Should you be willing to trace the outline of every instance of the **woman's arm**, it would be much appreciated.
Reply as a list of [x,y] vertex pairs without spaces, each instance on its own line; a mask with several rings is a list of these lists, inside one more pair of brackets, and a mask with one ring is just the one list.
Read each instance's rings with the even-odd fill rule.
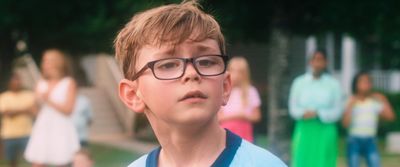
[[71,82],[66,93],[66,99],[65,103],[61,104],[53,102],[52,100],[47,97],[45,99],[46,103],[54,108],[58,110],[62,113],[66,115],[70,115],[72,112],[74,108],[76,99],[77,87],[75,82],[72,78],[70,81]]
[[317,114],[320,120],[324,123],[333,123],[339,121],[341,118],[343,113],[343,109],[342,92],[338,82],[335,79],[332,83],[330,92],[332,97],[331,101],[331,105],[328,107],[317,109]]
[[259,122],[261,119],[261,112],[260,107],[255,107],[257,108],[254,108],[252,112],[249,114],[247,114],[246,119],[251,122],[254,123]]
[[225,114],[224,112],[220,111],[218,117],[220,122],[226,121],[229,120],[245,120],[254,123],[259,122],[261,118],[261,114],[260,109],[261,108],[257,107],[251,112],[249,113],[243,112],[245,111],[236,112],[229,114]]
[[[300,119],[304,118],[304,114],[306,113],[306,109],[299,104],[299,99],[301,98],[300,94],[301,88],[301,80],[297,79],[293,82],[293,83],[290,90],[289,97],[289,113],[292,118],[296,120],[300,120]],[[314,115],[315,117],[315,114]]]
[[247,117],[244,112],[236,112],[228,114],[224,113],[224,111],[222,111],[222,109],[219,111],[218,118],[220,122],[231,120],[234,120],[247,119]]

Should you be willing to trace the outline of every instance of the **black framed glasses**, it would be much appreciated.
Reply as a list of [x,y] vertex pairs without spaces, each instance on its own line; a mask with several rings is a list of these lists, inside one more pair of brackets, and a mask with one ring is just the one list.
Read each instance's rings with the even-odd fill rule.
[[225,73],[228,59],[228,57],[223,55],[206,55],[192,58],[167,58],[149,62],[132,77],[133,81],[140,77],[147,69],[151,69],[152,73],[153,73],[154,77],[160,80],[171,80],[181,78],[184,74],[186,70],[187,63],[191,62],[198,74],[202,76],[216,76]]

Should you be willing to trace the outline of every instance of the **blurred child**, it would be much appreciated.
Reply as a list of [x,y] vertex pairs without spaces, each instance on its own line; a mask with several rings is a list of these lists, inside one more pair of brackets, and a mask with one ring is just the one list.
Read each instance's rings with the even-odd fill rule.
[[226,106],[223,107],[219,115],[221,126],[229,130],[250,142],[253,142],[253,128],[252,124],[259,121],[261,117],[260,110],[261,101],[258,93],[255,87],[251,85],[250,72],[249,66],[245,58],[241,57],[235,57],[230,60],[228,66],[228,70],[231,75],[232,84],[233,86],[229,100]]
[[86,149],[82,149],[76,153],[74,157],[72,167],[93,167],[94,162],[88,150]]
[[203,12],[194,1],[185,1],[180,4],[172,4],[154,8],[137,14],[132,19],[120,32],[115,41],[116,57],[122,67],[125,78],[119,82],[119,96],[126,106],[133,111],[145,114],[149,121],[161,146],[132,163],[129,167],[160,166],[166,167],[189,166],[209,166],[222,167],[226,166],[279,167],[286,166],[283,162],[269,152],[242,139],[233,133],[220,127],[217,115],[221,107],[227,103],[231,88],[231,82],[229,73],[225,73],[228,59],[226,55],[224,38],[217,21],[210,15]]
[[88,145],[88,127],[91,123],[92,119],[92,107],[90,103],[90,101],[86,96],[82,94],[78,94],[77,96],[75,105],[74,110],[71,116],[78,134],[78,135],[80,142],[81,147],[87,147]]
[[3,140],[4,146],[4,152],[5,156],[11,167],[16,167],[18,164],[18,160],[21,156],[25,149],[29,136],[31,132],[32,124],[32,117],[34,109],[35,104],[35,100],[33,92],[23,89],[21,79],[17,73],[13,73],[13,74],[8,82],[8,90],[0,95],[0,111],[2,115],[1,126],[1,136]]
[[352,91],[353,95],[349,98],[342,122],[344,126],[348,128],[349,136],[347,142],[347,161],[349,167],[360,167],[360,157],[364,157],[369,167],[380,167],[380,160],[376,140],[376,136],[379,117],[385,120],[391,121],[396,119],[390,104],[385,96],[372,90],[373,87],[370,75],[365,72],[359,72],[354,78],[352,84]]
[[41,65],[42,75],[44,77],[39,80],[36,86],[36,94],[37,100],[41,103],[41,107],[33,127],[31,135],[24,155],[27,160],[32,163],[34,167],[41,167],[47,165],[62,166],[66,166],[71,163],[74,155],[80,149],[79,140],[76,131],[70,116],[74,108],[77,90],[75,80],[69,76],[68,64],[64,53],[56,49],[51,49],[44,52]]

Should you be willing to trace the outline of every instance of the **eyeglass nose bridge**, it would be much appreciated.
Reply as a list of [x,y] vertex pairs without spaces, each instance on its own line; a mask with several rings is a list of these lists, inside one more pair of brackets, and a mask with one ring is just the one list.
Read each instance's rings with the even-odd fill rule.
[[197,67],[195,62],[196,58],[182,58],[183,61],[184,59],[184,64],[183,71],[181,75],[182,78],[184,75],[185,75],[188,63],[191,63],[196,72],[199,76],[203,76],[200,72],[198,68]]

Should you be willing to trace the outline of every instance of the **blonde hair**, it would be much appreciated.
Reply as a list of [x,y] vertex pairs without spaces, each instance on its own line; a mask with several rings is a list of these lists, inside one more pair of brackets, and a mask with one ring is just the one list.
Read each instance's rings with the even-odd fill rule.
[[43,57],[47,54],[52,53],[52,56],[56,56],[57,58],[57,60],[54,64],[59,72],[61,73],[62,77],[69,76],[72,74],[71,63],[70,65],[70,60],[66,54],[66,53],[60,50],[61,49],[56,49],[52,48],[54,49],[48,49],[43,52]]
[[249,88],[251,85],[251,78],[249,65],[247,61],[244,57],[238,56],[232,58],[231,59],[228,65],[228,70],[231,69],[232,66],[238,66],[238,67],[243,69],[244,71],[244,76],[242,81],[239,87],[240,87],[242,93],[241,96],[242,103],[245,107],[249,102],[248,96],[249,92]]
[[188,39],[196,41],[201,41],[209,38],[217,41],[222,54],[225,55],[225,41],[219,25],[215,19],[210,15],[205,13],[199,9],[199,4],[195,1],[184,1],[180,4],[171,4],[151,9],[135,15],[133,17],[118,34],[114,42],[115,48],[115,56],[122,68],[125,78],[133,77],[135,73],[135,67],[138,53],[143,46],[148,45],[160,46],[163,45],[170,45],[174,46],[182,43]]

